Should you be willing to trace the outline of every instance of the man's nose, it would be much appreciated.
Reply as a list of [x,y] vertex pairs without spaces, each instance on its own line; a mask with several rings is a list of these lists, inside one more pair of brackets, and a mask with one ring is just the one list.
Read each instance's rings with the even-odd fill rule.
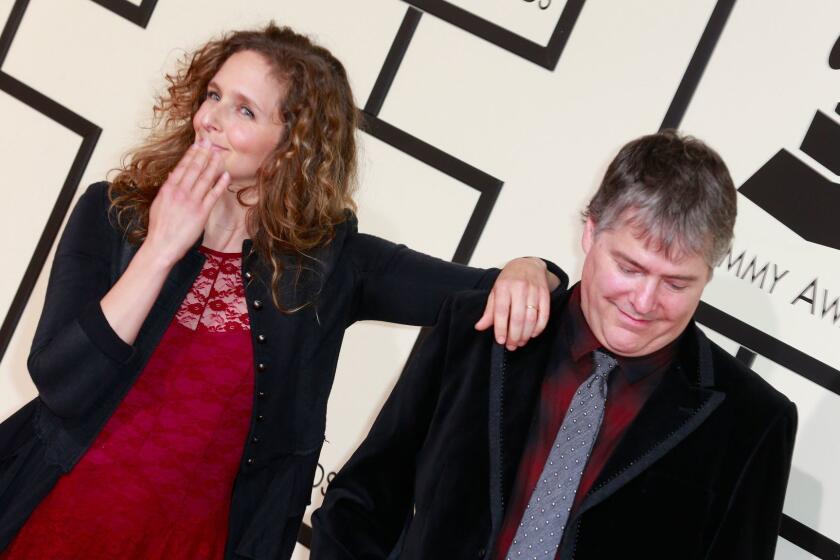
[[631,302],[635,312],[642,316],[644,316],[651,312],[655,306],[657,286],[658,282],[653,278],[644,278],[639,283],[633,292],[633,298]]

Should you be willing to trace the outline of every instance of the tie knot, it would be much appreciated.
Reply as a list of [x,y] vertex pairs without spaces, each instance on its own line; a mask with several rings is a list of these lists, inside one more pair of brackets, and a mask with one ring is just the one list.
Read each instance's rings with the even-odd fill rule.
[[617,360],[613,356],[602,350],[598,349],[593,352],[594,368],[594,373],[601,375],[606,375],[616,368],[618,364]]

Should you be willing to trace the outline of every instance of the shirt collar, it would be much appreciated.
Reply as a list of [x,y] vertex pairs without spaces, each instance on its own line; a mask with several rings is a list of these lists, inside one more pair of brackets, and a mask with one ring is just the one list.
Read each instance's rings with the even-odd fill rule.
[[[593,351],[603,347],[592,332],[582,312],[580,293],[580,286],[578,282],[571,290],[561,331],[569,349],[572,359],[576,362],[585,357],[589,360]],[[646,356],[634,357],[614,356],[619,364],[619,368],[627,378],[630,383],[635,383],[650,375],[662,371],[671,365],[676,355],[678,337],[666,346]]]

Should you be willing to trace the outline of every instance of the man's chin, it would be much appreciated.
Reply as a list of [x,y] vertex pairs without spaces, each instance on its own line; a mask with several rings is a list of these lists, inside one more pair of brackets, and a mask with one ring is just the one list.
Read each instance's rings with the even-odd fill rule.
[[602,343],[607,350],[616,355],[626,357],[637,357],[646,354],[645,349],[648,343],[648,340],[643,340],[635,334],[619,328],[618,332],[606,333],[605,339]]

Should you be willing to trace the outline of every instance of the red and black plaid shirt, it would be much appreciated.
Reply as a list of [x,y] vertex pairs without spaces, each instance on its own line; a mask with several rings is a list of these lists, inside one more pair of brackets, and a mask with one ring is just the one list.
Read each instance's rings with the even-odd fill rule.
[[[602,346],[594,336],[585,320],[580,305],[580,289],[578,285],[573,288],[566,308],[562,313],[557,337],[553,344],[550,364],[541,388],[539,409],[535,413],[513,487],[511,497],[496,545],[495,558],[501,560],[505,558],[534,488],[539,478],[573,395],[581,383],[591,375],[593,368],[592,352]],[[675,356],[675,344],[672,343],[653,354],[638,358],[616,357],[620,366],[610,375],[604,418],[575,497],[572,513],[576,510],[590,489],[625,432],[659,382]]]

